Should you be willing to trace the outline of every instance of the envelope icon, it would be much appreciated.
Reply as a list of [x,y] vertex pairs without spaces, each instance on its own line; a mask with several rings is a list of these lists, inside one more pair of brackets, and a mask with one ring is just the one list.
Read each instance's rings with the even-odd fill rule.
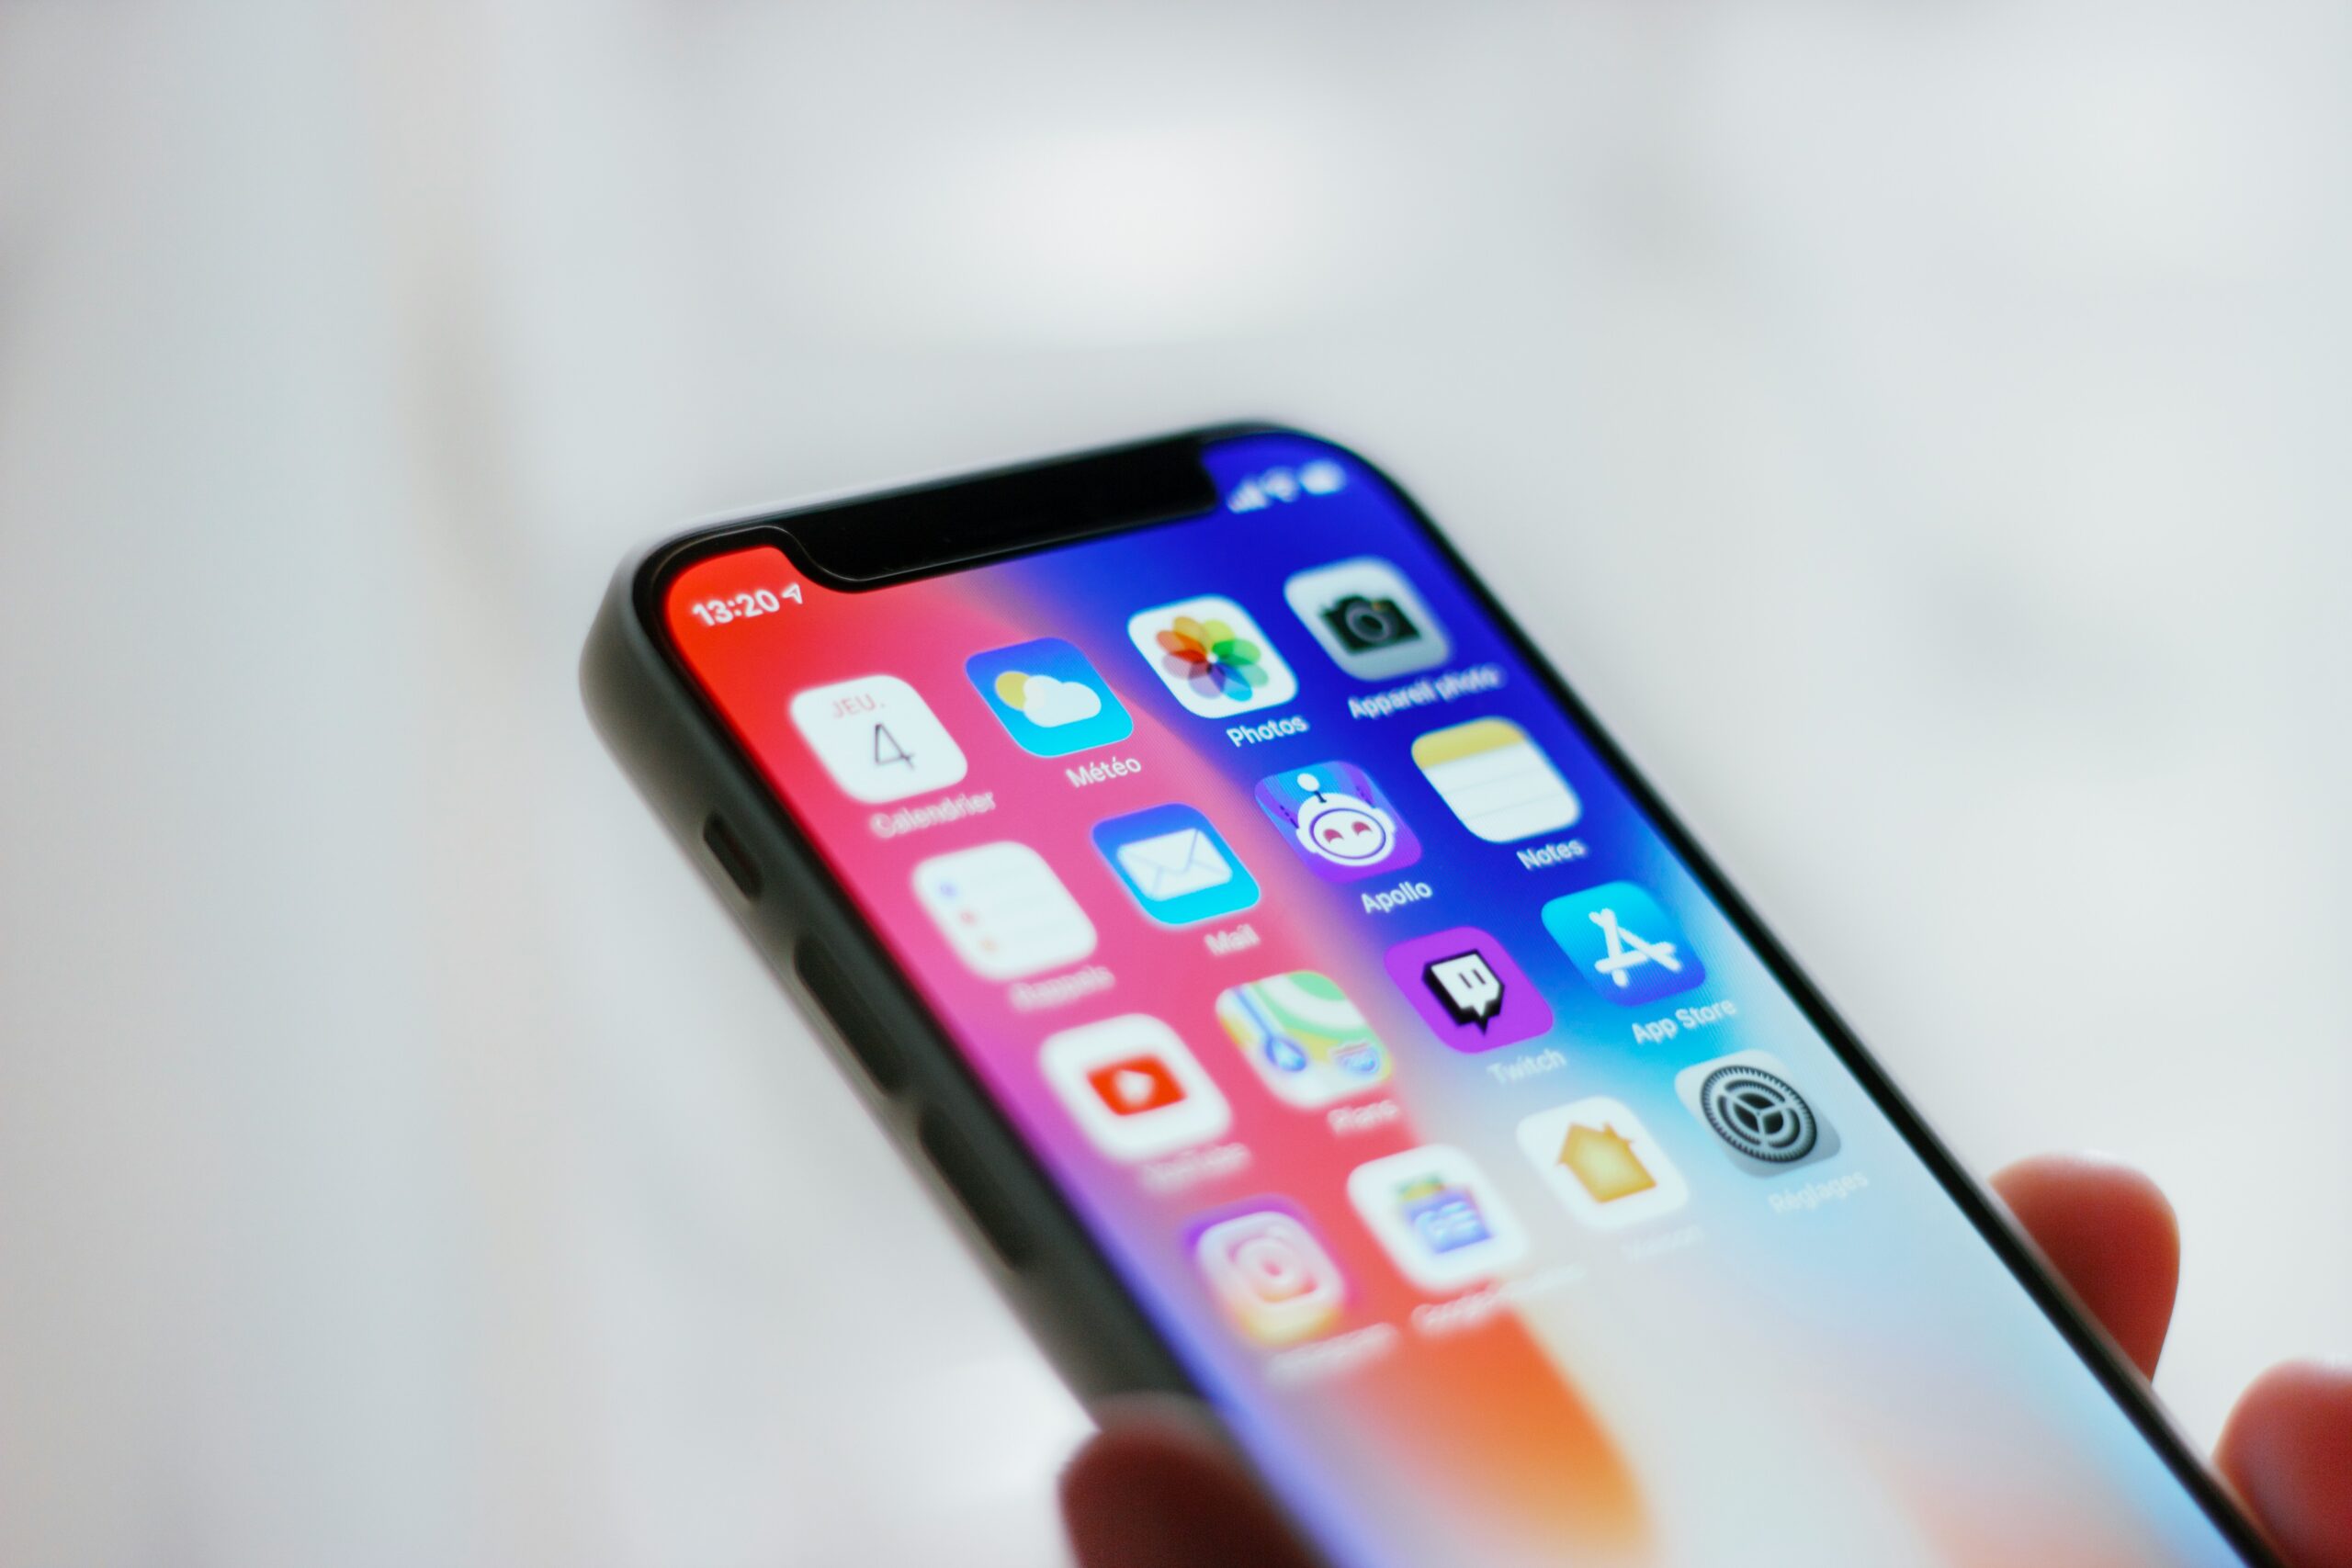
[[1221,886],[1233,879],[1233,868],[1208,834],[1198,827],[1182,827],[1174,830],[1120,843],[1115,850],[1117,862],[1142,897],[1160,902]]

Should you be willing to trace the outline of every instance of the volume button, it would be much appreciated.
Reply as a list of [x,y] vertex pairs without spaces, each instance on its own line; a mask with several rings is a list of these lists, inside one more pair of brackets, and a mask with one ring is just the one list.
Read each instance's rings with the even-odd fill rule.
[[763,889],[763,880],[757,863],[723,818],[715,812],[707,817],[701,835],[705,847],[747,901],[757,901]]
[[799,983],[824,1013],[874,1085],[887,1094],[896,1092],[905,1082],[902,1062],[896,1046],[833,956],[815,938],[804,937],[794,946],[793,965]]

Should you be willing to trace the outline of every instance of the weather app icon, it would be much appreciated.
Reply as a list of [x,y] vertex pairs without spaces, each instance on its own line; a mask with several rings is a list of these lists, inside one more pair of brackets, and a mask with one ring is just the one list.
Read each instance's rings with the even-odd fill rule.
[[1131,716],[1081,651],[1064,640],[1047,637],[976,655],[967,660],[967,673],[1013,739],[1033,755],[1054,757],[1116,742],[1132,734]]

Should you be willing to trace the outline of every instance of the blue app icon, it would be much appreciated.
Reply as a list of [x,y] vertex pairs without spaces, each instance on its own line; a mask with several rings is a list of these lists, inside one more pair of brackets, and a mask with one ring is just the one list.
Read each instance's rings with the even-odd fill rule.
[[1064,639],[1048,637],[975,655],[967,660],[967,673],[1014,740],[1032,754],[1052,758],[1127,739],[1133,730],[1129,715],[1083,653]]
[[1642,1005],[1690,989],[1704,982],[1706,970],[1678,923],[1647,892],[1630,883],[1617,882],[1551,900],[1541,909],[1544,925],[1597,994],[1620,1005]]
[[1092,828],[1092,841],[1145,912],[1161,924],[1182,925],[1226,915],[1251,907],[1259,897],[1258,884],[1230,847],[1202,813],[1188,805],[1170,804],[1103,820]]

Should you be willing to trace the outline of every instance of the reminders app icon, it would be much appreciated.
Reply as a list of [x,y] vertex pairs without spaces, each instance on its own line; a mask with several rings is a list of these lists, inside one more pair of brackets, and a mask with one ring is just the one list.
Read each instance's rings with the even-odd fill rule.
[[1112,818],[1094,825],[1092,841],[1145,913],[1162,924],[1183,925],[1250,908],[1258,900],[1259,888],[1250,874],[1204,815],[1190,806],[1170,804]]

